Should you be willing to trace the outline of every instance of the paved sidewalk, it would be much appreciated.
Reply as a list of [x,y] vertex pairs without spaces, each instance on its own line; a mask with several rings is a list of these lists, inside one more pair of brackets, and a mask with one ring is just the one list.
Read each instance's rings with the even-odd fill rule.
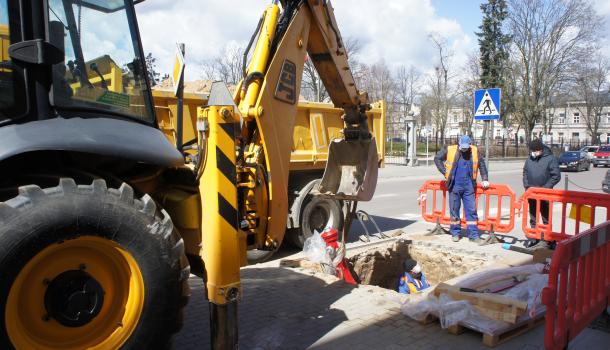
[[[278,259],[273,261],[244,268],[242,272],[244,295],[240,307],[240,348],[247,349],[487,349],[481,344],[482,336],[478,333],[469,331],[460,335],[451,335],[434,323],[424,326],[401,314],[399,304],[400,295],[393,291],[373,286],[359,286],[355,288],[332,277],[300,269],[280,268]],[[185,328],[175,337],[174,349],[209,349],[209,328],[208,313],[201,280],[191,276],[192,297],[186,310]],[[577,349],[597,350],[608,349],[610,334],[599,331],[587,329],[571,344],[570,348]],[[511,349],[542,349],[544,327],[540,327],[495,348],[500,350]],[[459,243],[455,249],[476,249],[474,245],[464,241]],[[442,238],[437,244],[450,244]],[[511,254],[505,251],[497,254]]]

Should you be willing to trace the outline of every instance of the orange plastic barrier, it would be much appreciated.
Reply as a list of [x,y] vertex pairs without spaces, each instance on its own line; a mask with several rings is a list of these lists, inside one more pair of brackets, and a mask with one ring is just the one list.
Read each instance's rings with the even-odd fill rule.
[[[489,188],[484,190],[479,183],[475,193],[477,207],[482,200],[485,208],[484,215],[480,215],[477,227],[482,230],[506,233],[510,232],[514,229],[515,215],[516,195],[509,186],[500,184],[490,184]],[[451,221],[448,205],[448,192],[444,180],[430,180],[425,182],[419,191],[419,201],[422,208],[422,216],[426,222],[449,225]],[[508,197],[509,212],[504,214],[510,217],[504,218],[502,212],[503,202],[505,202]],[[461,215],[461,222],[462,226],[466,226],[466,222],[465,215]],[[490,212],[495,209],[495,214]],[[431,203],[428,201],[431,196]],[[495,208],[491,208],[494,203]]]
[[566,240],[559,242],[551,260],[548,286],[543,289],[541,295],[541,301],[546,307],[546,316],[544,342],[546,349],[566,349],[569,341],[573,339],[585,328],[599,316],[608,305],[608,298],[610,294],[610,220],[606,222]]
[[[574,236],[585,230],[595,226],[596,209],[601,208],[606,208],[605,221],[610,220],[610,195],[604,194],[585,192],[559,190],[542,188],[529,188],[520,199],[522,206],[522,229],[528,238],[539,239],[544,239],[550,241],[560,241]],[[540,212],[540,208],[543,201],[549,202],[549,212],[548,223],[544,225]],[[534,227],[530,227],[529,223],[530,217],[529,211],[530,199],[536,206],[536,223]],[[567,232],[567,221],[571,219],[575,220],[573,233]],[[561,214],[560,218],[554,217],[553,208],[557,206],[561,206]],[[561,220],[560,225],[555,225],[555,230],[553,224],[555,220]],[[581,227],[583,222],[588,223],[587,227]]]

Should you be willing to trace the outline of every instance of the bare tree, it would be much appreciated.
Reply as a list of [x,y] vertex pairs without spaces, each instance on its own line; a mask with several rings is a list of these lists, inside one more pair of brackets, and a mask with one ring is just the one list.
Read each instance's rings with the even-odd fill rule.
[[510,0],[508,25],[512,41],[510,52],[512,73],[518,94],[516,106],[520,111],[527,142],[531,139],[531,133],[537,120],[542,121],[547,118],[546,109],[551,101],[551,97],[561,83],[567,79],[568,68],[590,52],[601,27],[601,19],[587,0]]
[[453,53],[449,53],[447,40],[439,35],[434,34],[429,36],[437,53],[437,63],[433,74],[429,79],[429,85],[433,107],[432,110],[432,121],[436,127],[437,133],[440,133],[441,140],[444,144],[449,106],[452,98],[449,93],[449,84],[450,80],[449,67]]
[[225,45],[219,54],[211,59],[204,60],[201,67],[204,79],[211,80],[220,80],[228,84],[236,85],[243,77],[242,65],[244,48],[239,45]]
[[395,91],[393,103],[397,105],[396,109],[405,117],[407,117],[418,94],[421,86],[421,72],[413,66],[408,67],[404,66],[400,66],[397,70],[394,82]]
[[[311,59],[307,56],[304,66],[303,77],[301,85],[301,93],[307,100],[320,102],[324,101],[329,97],[327,92]],[[349,64],[355,79],[359,71],[361,65],[358,61],[358,56],[362,46],[361,42],[356,38],[348,37],[343,42],[348,58],[348,64]]]
[[473,109],[474,91],[482,87],[480,78],[481,74],[481,67],[477,51],[468,55],[468,59],[463,69],[462,76],[458,84],[460,87],[457,92],[457,101],[462,110],[463,119],[461,122],[461,134],[473,135],[473,131],[472,129],[474,121]]
[[217,68],[214,59],[204,59],[206,60],[202,60],[202,62],[199,68],[200,68],[201,72],[201,77],[206,80],[217,80],[218,78]]
[[577,108],[583,116],[587,129],[593,143],[599,143],[599,137],[598,133],[602,119],[602,111],[604,106],[608,104],[609,90],[610,85],[608,79],[610,72],[610,61],[599,53],[593,56],[583,58],[584,61],[575,69],[575,91],[578,98],[584,104],[579,104]]
[[[393,101],[395,82],[391,72],[385,62],[382,61],[369,66],[363,64],[361,67],[363,71],[362,74],[363,78],[361,87],[362,90],[367,92],[371,101],[384,100],[389,102]],[[389,121],[397,121],[396,107],[393,103],[388,103],[387,112]]]

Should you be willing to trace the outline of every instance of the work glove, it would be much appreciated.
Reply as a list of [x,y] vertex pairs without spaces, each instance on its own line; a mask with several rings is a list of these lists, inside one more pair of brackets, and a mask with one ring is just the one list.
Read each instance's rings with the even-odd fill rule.
[[489,182],[487,181],[483,181],[481,184],[483,188],[484,189],[488,189],[489,187]]

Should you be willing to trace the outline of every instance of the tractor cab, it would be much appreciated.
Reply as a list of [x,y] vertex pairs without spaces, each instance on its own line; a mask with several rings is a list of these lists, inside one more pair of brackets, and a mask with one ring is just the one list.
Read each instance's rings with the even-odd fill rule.
[[[49,0],[45,8],[35,2],[20,7],[17,1],[0,0],[0,38],[2,47],[0,69],[0,119],[17,118],[35,110],[38,114],[30,119],[40,120],[55,117],[107,117],[140,122],[151,125],[155,123],[154,112],[142,49],[132,0]],[[39,89],[47,87],[48,107],[40,106],[33,108],[32,104],[44,104]],[[23,38],[21,34],[30,33],[34,34],[29,38]],[[39,5],[42,15],[33,9]],[[40,19],[44,20],[44,26],[40,25]]]
[[25,166],[52,162],[46,168],[65,168],[66,158],[82,167],[82,161],[72,160],[79,154],[86,158],[90,168],[99,168],[100,164],[112,163],[111,168],[116,168],[116,162],[126,162],[122,169],[130,169],[139,164],[166,167],[182,166],[185,158],[158,128],[135,12],[133,0],[50,0],[44,1],[0,0],[0,173],[14,173],[13,183],[19,182]]

